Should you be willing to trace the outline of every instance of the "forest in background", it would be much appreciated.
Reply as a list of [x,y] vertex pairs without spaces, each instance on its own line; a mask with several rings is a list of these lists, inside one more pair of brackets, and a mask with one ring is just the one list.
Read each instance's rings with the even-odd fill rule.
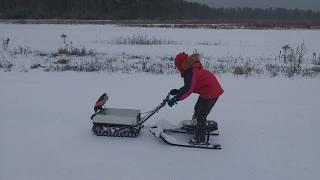
[[289,9],[279,8],[269,8],[265,9],[255,8],[211,8],[205,5],[196,3],[188,2],[181,0],[96,0],[0,0],[0,19],[72,19],[95,20],[175,20],[187,19],[191,20],[198,19],[213,22],[257,21],[290,22],[307,22],[311,24],[318,23],[320,22],[320,12],[316,12],[311,10]]

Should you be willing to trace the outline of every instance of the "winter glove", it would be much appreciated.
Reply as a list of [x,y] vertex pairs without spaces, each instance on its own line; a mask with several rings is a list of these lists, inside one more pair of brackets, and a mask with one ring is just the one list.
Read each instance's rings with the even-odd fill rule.
[[172,98],[168,99],[167,104],[171,107],[175,104],[177,104],[177,97],[175,96]]
[[174,96],[175,95],[180,91],[177,89],[172,89],[169,94]]

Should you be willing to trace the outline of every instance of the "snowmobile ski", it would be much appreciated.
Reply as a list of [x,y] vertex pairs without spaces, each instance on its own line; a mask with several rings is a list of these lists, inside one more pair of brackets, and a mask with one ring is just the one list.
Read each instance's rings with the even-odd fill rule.
[[[179,128],[176,129],[176,128],[172,129],[165,129],[164,132],[180,133],[192,134],[193,132],[183,129]],[[219,131],[217,129],[216,131],[210,132],[209,135],[212,136],[217,136],[219,135]]]
[[219,144],[214,144],[209,142],[206,144],[188,144],[190,143],[179,140],[175,137],[165,133],[166,131],[159,126],[150,126],[152,127],[148,127],[148,130],[156,137],[160,139],[165,143],[169,145],[175,146],[186,147],[194,148],[211,149],[221,149],[221,145]]
[[186,147],[193,148],[211,149],[215,149],[219,150],[221,149],[221,145],[219,144],[209,144],[211,143],[206,144],[202,144],[196,145],[198,144],[181,143],[172,142],[166,138],[166,137],[161,134],[160,134],[159,138],[164,142],[167,144],[174,146]]

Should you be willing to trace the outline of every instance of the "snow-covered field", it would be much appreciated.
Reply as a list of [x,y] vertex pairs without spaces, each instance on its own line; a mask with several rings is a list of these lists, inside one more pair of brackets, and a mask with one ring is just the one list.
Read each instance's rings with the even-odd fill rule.
[[[128,27],[124,27],[112,25],[40,25],[0,24],[0,39],[8,37],[12,39],[10,43],[12,47],[20,45],[29,47],[34,50],[52,51],[63,45],[63,41],[60,36],[65,33],[67,42],[72,41],[74,46],[79,47],[84,47],[106,53],[119,54],[123,53],[155,56],[170,55],[175,54],[179,51],[191,52],[195,49],[197,49],[206,56],[216,57],[229,55],[250,57],[251,56],[273,57],[278,55],[281,47],[287,44],[294,47],[304,42],[307,46],[309,56],[314,52],[319,53],[320,30],[253,30],[233,29],[229,30],[197,29],[153,28]],[[116,38],[123,37],[131,37],[134,35],[146,35],[151,38],[153,37],[163,40],[172,40],[179,44],[165,45],[142,46],[120,45],[108,43]]]
[[[320,75],[320,52],[319,48],[320,36],[320,30],[247,30],[243,29],[221,30],[214,29],[150,28],[126,27],[111,25],[34,25],[0,24],[0,71],[27,71],[38,69],[45,71],[102,71],[167,73],[172,74],[172,58],[179,52],[191,53],[196,49],[203,57],[203,61],[208,69],[219,74],[255,75],[264,76],[282,76],[291,77],[292,67],[298,67],[298,71],[293,73],[303,77],[312,77]],[[300,64],[295,63],[301,60]]]
[[[0,112],[1,116],[0,127],[0,180],[43,179],[84,179],[119,179],[123,180],[134,179],[183,179],[290,179],[295,180],[319,178],[319,160],[320,144],[317,138],[320,136],[319,126],[320,90],[319,79],[304,80],[235,78],[231,76],[224,76],[219,78],[226,92],[208,117],[219,122],[221,134],[216,140],[223,145],[223,150],[212,150],[190,149],[169,146],[157,139],[147,131],[143,131],[137,139],[97,137],[90,134],[91,123],[89,118],[93,110],[93,104],[98,96],[106,91],[110,97],[108,107],[136,108],[146,112],[159,104],[170,88],[180,86],[183,81],[176,75],[159,75],[137,74],[132,75],[100,73],[46,73],[42,72],[20,73],[0,73]],[[165,119],[175,124],[184,119],[189,119],[192,114],[193,105],[198,97],[193,96],[173,108],[166,107],[148,121],[148,125]]]
[[[104,92],[108,92],[109,100],[106,105],[111,107],[140,109],[144,112],[151,110],[160,103],[170,89],[180,87],[183,82],[178,74],[155,75],[148,73],[119,73],[97,72],[86,73],[80,72],[44,72],[37,69],[19,73],[20,69],[10,72],[0,72],[0,180],[49,180],[72,179],[83,180],[96,179],[139,180],[188,180],[199,179],[206,180],[217,179],[221,180],[238,179],[284,180],[319,179],[320,157],[319,129],[320,89],[319,77],[311,78],[301,78],[235,77],[230,74],[224,74],[218,77],[225,91],[208,117],[219,122],[220,135],[215,140],[222,145],[223,150],[214,150],[192,149],[168,146],[144,129],[137,139],[99,137],[93,136],[90,131],[92,123],[89,118],[93,111],[93,105],[98,97]],[[229,30],[134,28],[112,26],[84,25],[8,25],[0,24],[0,39],[10,37],[9,49],[19,46],[28,47],[33,51],[53,52],[63,44],[60,35],[65,32],[76,47],[84,46],[103,53],[120,55],[124,52],[129,54],[155,56],[173,56],[180,51],[192,52],[196,48],[206,56],[262,56],[266,58],[276,56],[283,45],[289,44],[294,48],[303,41],[308,49],[306,56],[312,56],[312,51],[319,52],[320,31],[296,30],[281,31],[271,30]],[[194,95],[172,108],[166,107],[146,122],[152,124],[166,119],[176,125],[181,120],[190,119],[197,96]],[[123,45],[108,43],[114,37],[130,37],[135,34],[143,34],[160,39],[173,40],[180,43],[169,45]],[[26,67],[36,60],[34,55],[23,57],[25,55],[11,56],[9,60]],[[9,57],[9,52],[1,49],[2,57]]]

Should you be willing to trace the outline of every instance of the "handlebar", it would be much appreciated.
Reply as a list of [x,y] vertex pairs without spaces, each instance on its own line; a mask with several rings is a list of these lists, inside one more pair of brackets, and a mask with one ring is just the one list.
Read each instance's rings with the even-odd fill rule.
[[145,116],[141,118],[141,122],[139,124],[140,126],[152,116],[156,113],[167,104],[168,99],[170,98],[170,93],[168,93],[168,94],[163,100],[161,104],[159,105],[153,110],[148,114]]

